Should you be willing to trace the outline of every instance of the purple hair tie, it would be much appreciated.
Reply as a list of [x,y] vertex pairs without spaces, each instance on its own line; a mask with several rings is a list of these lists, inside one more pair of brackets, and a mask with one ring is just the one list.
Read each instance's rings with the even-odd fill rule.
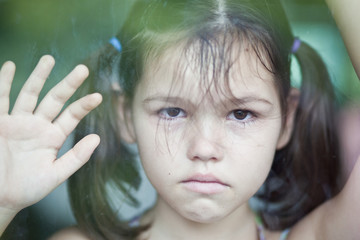
[[122,46],[120,42],[117,37],[112,37],[109,41],[110,44],[119,52],[121,52],[122,48]]
[[301,40],[299,38],[295,37],[293,43],[291,50],[291,53],[296,53],[300,47],[301,45]]

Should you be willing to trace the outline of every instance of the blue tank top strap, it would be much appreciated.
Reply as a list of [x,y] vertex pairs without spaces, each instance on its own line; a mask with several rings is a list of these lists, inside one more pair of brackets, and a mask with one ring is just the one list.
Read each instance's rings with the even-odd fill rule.
[[136,227],[139,227],[140,225],[141,214],[140,216],[136,216],[129,221],[128,222],[128,226],[130,227],[134,227],[132,228]]
[[264,231],[264,227],[260,216],[256,214],[255,217],[256,227],[257,225],[258,239],[261,240],[266,240],[265,237]]
[[286,229],[282,232],[280,237],[279,240],[286,240],[288,235],[290,231],[289,227],[288,229]]
[[[256,226],[257,224],[258,234],[259,240],[266,240],[264,232],[265,231],[264,228],[261,218],[257,213],[255,216]],[[281,233],[279,240],[286,240],[288,235],[290,231],[290,228],[283,230]]]

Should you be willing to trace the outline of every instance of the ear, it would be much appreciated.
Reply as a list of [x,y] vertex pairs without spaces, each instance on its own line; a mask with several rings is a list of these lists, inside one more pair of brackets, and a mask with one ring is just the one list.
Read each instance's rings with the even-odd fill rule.
[[291,137],[294,125],[294,121],[295,115],[299,100],[300,93],[298,89],[294,88],[292,88],[287,99],[287,106],[288,104],[287,114],[285,119],[285,123],[282,130],[281,134],[278,140],[277,147],[277,149],[280,149],[287,145]]
[[125,97],[121,94],[118,98],[118,109],[117,107],[118,115],[118,124],[120,131],[121,138],[126,142],[129,143],[135,143],[136,141],[135,132],[132,119],[132,113],[130,107],[125,104]]

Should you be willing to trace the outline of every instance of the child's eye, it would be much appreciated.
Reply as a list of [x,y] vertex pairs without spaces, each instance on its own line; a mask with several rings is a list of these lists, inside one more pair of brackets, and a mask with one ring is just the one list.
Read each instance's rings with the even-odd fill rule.
[[234,120],[238,120],[242,121],[251,119],[253,116],[253,115],[250,111],[242,110],[235,110],[231,112],[228,116],[229,119]]
[[165,109],[161,109],[158,113],[161,118],[168,119],[181,118],[186,117],[186,113],[182,109],[178,108],[163,108]]

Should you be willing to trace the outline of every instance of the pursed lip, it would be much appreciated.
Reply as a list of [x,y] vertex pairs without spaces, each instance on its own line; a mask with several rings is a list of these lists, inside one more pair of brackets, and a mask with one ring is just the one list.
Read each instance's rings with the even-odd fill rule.
[[195,175],[190,177],[183,181],[182,181],[183,183],[190,182],[208,183],[215,183],[220,184],[226,186],[228,186],[229,185],[223,182],[213,175],[211,174],[195,174]]
[[226,190],[229,186],[229,185],[218,179],[218,178],[211,174],[195,174],[181,182],[185,188],[186,189],[192,192],[196,192],[197,193],[210,195],[211,194],[218,194]]

